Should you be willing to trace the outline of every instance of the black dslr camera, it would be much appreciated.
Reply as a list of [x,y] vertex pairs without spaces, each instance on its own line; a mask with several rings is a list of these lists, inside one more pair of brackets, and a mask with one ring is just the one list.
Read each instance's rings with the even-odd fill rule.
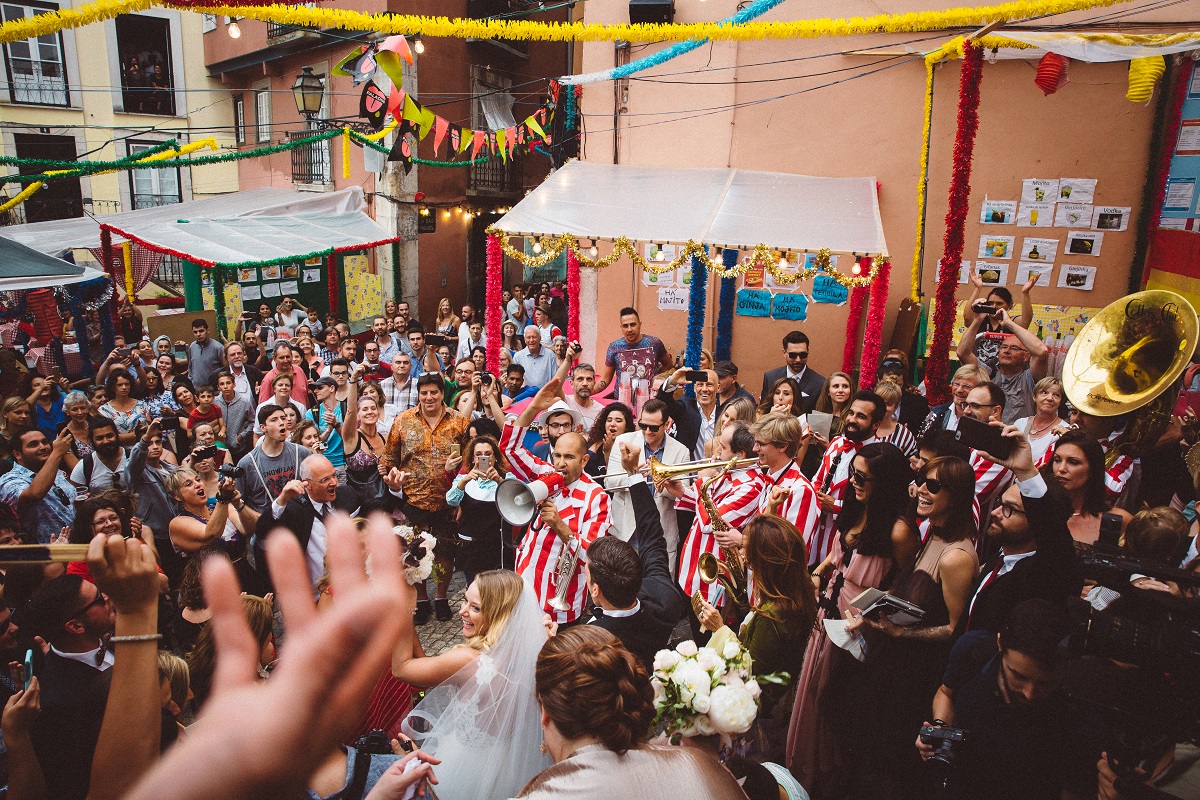
[[963,729],[946,726],[939,727],[924,725],[920,728],[919,737],[921,742],[927,745],[934,745],[935,753],[927,761],[931,764],[947,769],[953,767],[957,756],[957,748],[967,740],[967,732]]
[[244,468],[231,464],[225,464],[217,468],[217,472],[222,479],[228,478],[237,479],[243,477],[245,471]]

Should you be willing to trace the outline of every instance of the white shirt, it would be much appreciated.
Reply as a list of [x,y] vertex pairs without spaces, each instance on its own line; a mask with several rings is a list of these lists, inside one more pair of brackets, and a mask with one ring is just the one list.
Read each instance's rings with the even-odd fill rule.
[[229,370],[235,382],[235,393],[243,397],[252,404],[257,405],[257,399],[254,393],[244,363],[240,371],[230,364]]
[[[326,528],[323,523],[323,517],[332,510],[331,504],[311,502],[316,512],[311,533],[306,549],[306,558],[310,575],[310,580],[314,587],[324,574],[325,570],[324,561],[327,544]],[[273,518],[278,519],[285,509],[276,501],[272,502],[271,509]]]
[[[985,577],[972,598],[968,610],[969,615],[979,595],[986,586],[996,579],[1010,572],[1019,561],[1034,554],[1035,550],[1023,553],[1008,555],[1001,550],[1002,562],[998,571]],[[1032,478],[1016,482],[1023,497],[1038,498],[1044,496],[1048,489],[1043,478],[1039,473]]]
[[[640,599],[635,599],[635,605],[628,609],[603,609],[603,616],[611,618],[623,618],[632,617],[640,611]],[[597,618],[593,616],[589,621],[589,624]]]
[[77,653],[70,653],[61,651],[51,645],[51,650],[56,654],[64,658],[77,661],[98,670],[102,672],[108,670],[114,665],[115,661],[113,652],[109,650],[105,652],[103,660],[98,667],[96,663],[96,655],[103,645],[88,651]]
[[700,460],[705,458],[705,446],[712,439],[715,434],[715,426],[716,414],[718,405],[714,403],[713,410],[709,415],[705,415],[702,408],[697,404],[701,419],[701,423],[695,447],[693,453],[693,458]]
[[943,421],[943,429],[952,431],[957,429],[959,423],[960,417],[956,411],[953,405],[947,412]]

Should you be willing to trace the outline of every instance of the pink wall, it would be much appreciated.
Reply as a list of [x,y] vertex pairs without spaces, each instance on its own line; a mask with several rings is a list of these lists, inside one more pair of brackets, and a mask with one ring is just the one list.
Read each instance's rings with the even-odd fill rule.
[[[895,53],[904,39],[925,38],[911,47],[933,49],[949,36],[917,35],[846,39],[713,43],[645,73],[663,80],[706,83],[631,82],[620,131],[618,162],[628,164],[703,167],[721,166],[827,176],[875,176],[880,183],[880,211],[893,265],[884,342],[886,348],[899,301],[908,294],[916,228],[916,203],[925,70],[920,58],[856,80],[845,78],[904,60],[840,54],[853,49],[888,46]],[[1070,65],[1071,84],[1048,98],[1033,84],[1035,61],[1004,61],[985,65],[965,258],[974,262],[980,233],[1044,237],[1065,239],[1065,228],[1037,229],[977,225],[983,198],[1019,200],[1022,179],[1036,177],[1097,177],[1097,202],[1135,208],[1129,232],[1106,235],[1101,258],[1067,260],[1099,267],[1094,291],[1035,289],[1034,303],[1102,306],[1124,295],[1136,238],[1136,223],[1148,156],[1154,110],[1125,101],[1126,63]],[[937,68],[923,291],[931,294],[943,235],[957,105],[959,64],[955,61]],[[656,310],[653,293],[635,281],[627,259],[606,269],[599,280],[598,349],[619,335],[617,309],[635,300],[647,331],[662,337],[675,353],[683,347],[686,312]],[[733,357],[753,392],[761,386],[761,372],[781,364],[779,341],[796,323],[735,316]],[[808,320],[799,326],[813,339],[812,366],[825,374],[840,367],[847,309],[810,303]],[[613,162],[613,83],[585,85],[583,103],[587,131],[585,159]],[[878,3],[819,3],[778,9],[764,19],[879,13]],[[720,19],[734,12],[733,2],[677,5],[676,22]],[[587,21],[627,21],[627,4],[618,0],[588,0]],[[613,66],[612,43],[585,45],[582,70],[588,72]],[[736,103],[743,104],[787,94],[792,96],[664,124],[650,124]],[[712,347],[715,328],[715,282],[710,281],[705,347]],[[916,10],[916,3],[885,3],[884,11]],[[1016,294],[1016,258],[1011,258],[1008,287]],[[679,74],[731,65],[738,69]],[[655,47],[639,47],[634,58],[653,52]],[[1063,261],[1061,245],[1052,284]],[[840,79],[839,85],[813,89]],[[680,196],[662,202],[687,202]]]

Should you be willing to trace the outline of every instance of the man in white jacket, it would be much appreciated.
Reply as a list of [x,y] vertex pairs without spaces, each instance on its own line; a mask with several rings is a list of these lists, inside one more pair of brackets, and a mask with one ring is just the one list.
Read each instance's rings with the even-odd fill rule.
[[[690,457],[689,449],[666,432],[670,422],[665,402],[653,397],[642,407],[638,423],[639,430],[623,434],[616,439],[610,455],[605,484],[607,489],[614,489],[610,510],[613,535],[629,542],[635,531],[635,513],[627,490],[630,480],[625,474],[621,461],[621,444],[628,444],[639,453],[638,463],[645,473],[652,457],[664,464],[676,464],[688,461]],[[667,493],[655,491],[654,496],[659,511],[669,556],[672,575],[676,574],[679,537],[679,531],[674,498]]]

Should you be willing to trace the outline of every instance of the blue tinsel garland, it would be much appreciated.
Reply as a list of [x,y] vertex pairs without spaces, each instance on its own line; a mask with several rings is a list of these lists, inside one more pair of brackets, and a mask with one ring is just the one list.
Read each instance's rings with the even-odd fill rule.
[[[684,362],[688,369],[699,369],[700,364],[707,296],[707,270],[702,261],[693,255],[692,262],[691,282],[689,286],[689,297],[686,348]],[[693,386],[688,383],[686,391],[688,396],[693,396]]]
[[[714,356],[716,361],[729,360],[731,353],[733,318],[736,301],[736,278],[722,278],[720,287],[715,349]],[[729,269],[737,265],[738,252],[736,249],[724,249],[722,257],[724,268]]]

